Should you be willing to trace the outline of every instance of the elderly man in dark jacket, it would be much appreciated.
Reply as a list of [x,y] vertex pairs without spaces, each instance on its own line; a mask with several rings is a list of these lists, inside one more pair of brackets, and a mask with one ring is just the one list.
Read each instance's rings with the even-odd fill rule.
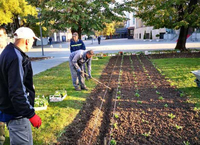
[[15,38],[15,43],[9,43],[3,51],[0,56],[0,121],[5,122],[7,124],[10,136],[10,145],[33,145],[32,133],[30,123],[35,127],[38,128],[41,126],[41,121],[40,117],[35,114],[34,106],[35,92],[33,85],[33,74],[31,64],[29,57],[24,53],[30,50],[33,44],[34,39],[38,39],[30,28],[24,27],[20,27],[22,28],[17,29],[14,34]]

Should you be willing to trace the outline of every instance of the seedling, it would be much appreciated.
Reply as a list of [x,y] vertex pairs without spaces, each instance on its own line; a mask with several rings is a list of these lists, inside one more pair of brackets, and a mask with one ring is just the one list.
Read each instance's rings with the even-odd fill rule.
[[157,99],[162,100],[163,100],[165,99],[161,96]]
[[114,117],[117,119],[120,117],[116,114],[114,114]]
[[151,133],[150,132],[142,134],[143,136],[148,137],[149,137]]
[[137,101],[138,104],[142,104],[142,101]]
[[170,117],[172,119],[176,117],[177,116],[173,115],[173,113],[169,114],[168,113],[168,117]]
[[184,141],[183,144],[186,145],[190,145],[190,142],[188,141]]
[[111,145],[117,145],[117,142],[113,139],[111,139],[110,144]]
[[160,92],[158,91],[156,91],[156,94],[160,95]]
[[135,93],[136,98],[137,97],[140,97],[140,94],[139,93]]
[[200,110],[200,108],[198,107],[194,107],[194,109],[193,110],[197,112],[199,112]]
[[176,124],[175,126],[177,130],[184,128],[181,126],[179,126]]
[[143,123],[147,123],[148,125],[149,121],[147,121],[143,119],[142,120]]
[[166,104],[163,106],[167,108],[168,106],[168,104]]
[[116,130],[117,128],[117,123],[114,123],[113,125]]
[[155,90],[157,87],[158,86],[154,86]]
[[180,93],[180,97],[183,97],[184,95],[184,93]]
[[117,94],[121,94],[121,91],[118,91]]
[[119,106],[121,103],[118,103]]
[[121,99],[121,97],[119,96],[117,96],[117,99]]

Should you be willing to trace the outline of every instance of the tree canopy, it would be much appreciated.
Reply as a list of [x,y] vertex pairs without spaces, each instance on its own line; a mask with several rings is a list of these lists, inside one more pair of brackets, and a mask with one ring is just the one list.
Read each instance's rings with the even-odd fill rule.
[[152,26],[154,26],[154,28],[165,28],[163,27],[175,29],[180,29],[180,33],[176,49],[179,49],[183,51],[186,50],[185,45],[189,28],[192,27],[200,27],[200,16],[199,18],[200,12],[200,1],[198,0],[135,0],[134,3],[135,10],[136,12],[136,16],[142,19],[145,23],[145,25]]
[[18,17],[16,18],[20,17],[21,19],[25,19],[23,18],[29,15],[36,16],[37,16],[37,12],[35,7],[30,5],[26,0],[1,0],[0,3],[0,16],[1,14],[0,21],[0,25],[5,25],[9,23],[13,23],[15,18]]
[[104,29],[106,23],[110,23],[114,21],[119,22],[117,21],[122,21],[126,19],[125,15],[125,11],[129,11],[129,12],[133,10],[131,7],[132,1],[126,1],[122,4],[117,2],[113,0],[59,0],[52,0],[45,3],[45,6],[42,11],[42,17],[45,22],[44,25],[50,25],[52,29],[59,30],[66,30],[66,28],[71,28],[72,32],[76,31],[81,35],[82,31],[86,33],[92,31],[99,30],[103,30],[103,27]]
[[101,31],[96,31],[96,33],[94,34],[98,35],[102,35],[107,36],[105,35],[109,36],[109,34],[111,38],[113,34],[115,34],[117,28],[123,28],[124,27],[124,23],[122,22],[117,22],[113,21],[112,23],[106,23],[105,25],[106,27]]

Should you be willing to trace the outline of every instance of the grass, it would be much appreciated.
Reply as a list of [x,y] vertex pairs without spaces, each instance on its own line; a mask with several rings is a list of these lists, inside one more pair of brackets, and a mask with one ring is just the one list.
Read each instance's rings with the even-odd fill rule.
[[[48,96],[54,94],[56,90],[61,90],[66,89],[68,95],[64,101],[56,103],[49,103],[48,109],[46,111],[42,111],[36,112],[42,119],[42,126],[38,129],[32,128],[34,144],[38,145],[41,144],[51,144],[56,143],[58,138],[64,133],[64,129],[71,123],[76,116],[86,100],[87,97],[95,86],[97,86],[95,82],[91,80],[86,82],[86,84],[89,89],[89,91],[76,92],[73,87],[72,82],[71,75],[68,61],[58,66],[53,68],[34,76],[34,84],[36,91],[36,96],[41,95]],[[92,76],[95,78],[99,78],[103,69],[104,69],[109,60],[109,57],[104,57],[104,59],[97,60],[93,60],[92,65]],[[4,144],[9,144],[8,132],[6,129],[6,143]]]
[[[171,86],[172,85],[174,85],[185,94],[190,97],[190,101],[197,104],[197,106],[200,106],[200,87],[199,89],[194,81],[197,78],[191,73],[190,73],[191,71],[200,69],[200,58],[171,58],[169,59],[153,59],[152,62],[156,64],[156,65],[159,69],[166,77],[170,79]],[[181,98],[183,95],[182,93]]]

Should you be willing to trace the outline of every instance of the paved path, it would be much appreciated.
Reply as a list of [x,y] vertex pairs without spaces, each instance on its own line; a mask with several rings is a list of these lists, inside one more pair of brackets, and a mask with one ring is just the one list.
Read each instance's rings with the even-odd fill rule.
[[[95,51],[97,54],[97,52],[110,53],[115,53],[119,51],[129,52],[132,51],[156,50],[162,50],[166,49],[171,50],[175,48],[176,44],[176,42],[171,42],[163,41],[159,42],[153,41],[153,42],[137,40],[125,39],[116,39],[112,40],[102,40],[101,45],[98,45],[97,40],[93,42],[93,45],[91,40],[84,41],[85,45],[88,50],[91,49]],[[70,53],[69,48],[69,42],[64,42],[66,43],[54,44],[52,49],[49,45],[44,47],[44,52],[45,56],[50,56],[55,58],[53,58],[48,60],[36,61],[32,62],[33,69],[34,73],[34,75],[53,67],[58,65],[66,61],[68,61]],[[33,48],[30,52],[26,53],[31,57],[42,57],[41,48]],[[186,48],[193,48],[200,49],[200,41],[199,43],[195,42],[188,42],[186,46],[188,47]]]

